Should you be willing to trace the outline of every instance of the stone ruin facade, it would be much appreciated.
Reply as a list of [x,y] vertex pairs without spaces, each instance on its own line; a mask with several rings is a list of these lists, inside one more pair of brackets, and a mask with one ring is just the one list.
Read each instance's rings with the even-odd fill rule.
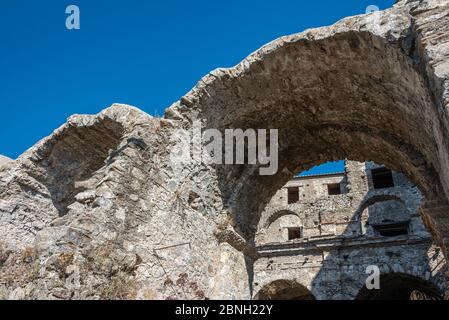
[[[332,26],[309,30],[273,41],[252,54],[234,68],[215,70],[200,80],[197,86],[167,109],[163,118],[155,118],[131,106],[115,105],[94,116],[75,115],[51,135],[38,143],[14,161],[2,158],[0,164],[0,297],[4,299],[253,299],[274,278],[266,268],[272,254],[270,246],[259,248],[260,224],[266,218],[264,211],[273,196],[299,172],[328,161],[343,159],[380,163],[407,176],[420,191],[425,200],[418,210],[434,242],[447,258],[449,238],[449,3],[445,0],[400,0],[389,10],[344,19]],[[259,176],[259,165],[187,165],[180,173],[171,167],[170,156],[174,146],[173,133],[179,129],[189,130],[198,120],[205,129],[260,128],[279,130],[279,171],[273,176]],[[310,285],[313,272],[307,273],[299,284],[308,288],[316,298],[353,298],[361,283],[347,278],[360,273],[345,264],[345,249],[333,253],[332,246],[347,246],[349,241],[331,239],[322,239],[329,256],[313,255],[311,266],[322,264],[320,273]],[[423,267],[413,270],[403,263],[393,245],[379,256],[381,266],[389,259],[392,270],[402,270],[416,277],[426,272]],[[358,232],[356,225],[323,214],[323,219],[329,219],[329,225],[320,224],[320,233]],[[349,284],[345,291],[342,286],[321,290],[331,279],[331,268],[337,268],[339,282]],[[362,199],[342,196],[343,207],[355,209]],[[281,280],[298,280],[302,268],[284,272]],[[354,261],[368,259],[362,251],[351,249]],[[404,198],[397,206],[416,215]],[[358,193],[352,182],[346,186],[349,195]],[[418,251],[431,244],[417,241],[414,245]],[[449,290],[437,279],[435,285],[447,294]],[[275,259],[280,264],[285,263],[281,255]],[[364,239],[354,239],[356,246]],[[302,250],[299,243],[293,250]]]
[[[296,177],[276,193],[262,214],[256,235],[256,246],[259,256],[254,265],[254,290],[256,299],[315,299],[322,300],[385,299],[410,299],[413,292],[420,291],[422,296],[441,298],[447,285],[447,264],[441,248],[434,244],[421,218],[419,209],[424,201],[422,194],[403,174],[395,172],[373,163],[362,163],[347,161],[345,172],[312,176]],[[370,266],[377,266],[381,272],[381,290],[366,290],[367,271]]]

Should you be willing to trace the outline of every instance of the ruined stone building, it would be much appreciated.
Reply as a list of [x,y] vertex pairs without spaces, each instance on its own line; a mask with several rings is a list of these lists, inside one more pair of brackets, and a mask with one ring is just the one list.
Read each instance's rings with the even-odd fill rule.
[[[449,6],[448,0],[401,0],[388,10],[343,19],[332,26],[308,30],[278,39],[262,47],[233,68],[215,70],[201,79],[195,87],[166,110],[164,117],[155,118],[134,107],[116,104],[95,115],[73,115],[67,122],[16,159],[0,159],[0,299],[220,299],[295,298],[337,299],[373,298],[373,292],[362,291],[367,265],[378,265],[388,286],[376,293],[381,297],[416,290],[427,295],[449,295],[449,288],[445,282],[449,244]],[[187,163],[178,171],[171,166],[175,132],[181,129],[191,132],[198,121],[204,128],[223,132],[229,128],[278,129],[278,171],[272,176],[260,176],[261,163],[242,165],[220,165],[204,163]],[[296,174],[326,162],[348,158],[345,174],[320,177],[294,178]],[[403,174],[393,173],[394,187],[376,189],[376,183],[386,186],[392,181],[388,171],[358,164],[369,161],[381,164]]]
[[[254,283],[255,298],[266,299],[410,299],[413,292],[421,292],[421,296],[441,298],[447,284],[445,258],[440,248],[434,244],[422,221],[419,210],[424,200],[419,190],[402,174],[371,163],[360,163],[348,161],[345,172],[301,177],[296,177],[276,193],[262,214],[256,235],[256,245],[260,258],[255,262]],[[371,266],[377,266],[381,272],[381,290],[366,290],[367,269]]]

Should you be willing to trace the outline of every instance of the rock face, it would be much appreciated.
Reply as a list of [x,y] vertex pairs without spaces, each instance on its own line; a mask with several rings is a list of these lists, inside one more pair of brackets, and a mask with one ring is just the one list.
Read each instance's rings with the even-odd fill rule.
[[[335,25],[281,38],[265,46],[231,69],[219,69],[204,77],[195,88],[166,111],[164,119],[154,118],[130,106],[115,105],[95,116],[74,116],[64,125],[0,171],[0,297],[15,299],[43,298],[66,299],[205,299],[250,299],[253,295],[253,263],[258,257],[254,242],[258,224],[264,209],[275,193],[299,171],[327,161],[346,158],[361,161],[371,160],[406,174],[420,189],[428,201],[421,211],[427,227],[446,255],[449,241],[448,205],[449,187],[449,141],[448,137],[449,79],[449,4],[442,0],[399,1],[392,9],[342,20]],[[279,129],[279,172],[273,176],[259,176],[259,165],[238,166],[201,164],[187,164],[180,169],[173,165],[174,136],[178,129],[191,130],[195,121],[200,121],[205,129],[248,128]]]
[[0,155],[0,166],[4,165],[9,162],[12,161],[12,160],[4,156]]

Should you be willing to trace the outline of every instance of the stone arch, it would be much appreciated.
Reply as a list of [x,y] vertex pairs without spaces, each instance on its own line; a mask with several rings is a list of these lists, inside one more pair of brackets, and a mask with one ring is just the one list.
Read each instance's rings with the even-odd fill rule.
[[403,201],[395,199],[387,199],[374,201],[362,211],[359,217],[361,225],[362,234],[367,235],[375,235],[379,232],[375,232],[376,225],[378,226],[388,224],[400,224],[401,234],[409,234],[411,221],[412,217],[410,212]]
[[293,208],[290,206],[286,206],[288,207],[272,209],[267,212],[264,220],[261,224],[261,228],[266,229],[274,222],[280,218],[287,215],[292,215],[297,216],[300,220],[302,217],[301,212],[299,211],[297,207]]
[[266,285],[255,295],[254,300],[316,300],[315,296],[312,293],[308,288],[298,282],[294,280],[276,280]]
[[[59,213],[61,216],[65,214],[68,206],[72,203],[77,192],[75,183],[87,180],[91,177],[93,173],[105,165],[105,161],[109,156],[109,152],[117,149],[121,141],[124,130],[123,126],[118,122],[108,117],[104,117],[89,124],[78,126],[70,123],[60,129],[51,140],[43,142],[40,148],[34,151],[34,156],[31,161],[41,168],[42,176],[36,177],[46,188],[51,195],[52,200]],[[42,162],[40,158],[46,159]]]
[[18,179],[18,184],[25,193],[41,194],[51,200],[59,215],[63,216],[67,213],[69,205],[75,202],[75,196],[89,187],[88,180],[122,149],[129,145],[134,145],[138,148],[144,148],[140,141],[131,137],[130,133],[133,127],[133,122],[140,118],[146,121],[151,118],[139,110],[130,106],[116,104],[95,116],[85,115],[75,115],[69,118],[67,123],[54,131],[52,135],[42,140],[35,146],[20,156],[19,161],[14,162],[27,174],[22,179]]
[[405,207],[405,202],[401,197],[397,195],[387,194],[378,194],[380,195],[375,195],[367,199],[361,204],[356,213],[355,216],[356,219],[360,219],[360,217],[365,210],[369,207],[377,203],[388,201],[396,201],[404,205]]
[[235,218],[237,230],[247,238],[252,238],[261,214],[272,195],[297,173],[331,160],[346,159],[363,162],[368,160],[384,164],[393,170],[403,172],[421,189],[428,200],[444,198],[449,194],[449,176],[444,168],[448,167],[448,118],[441,97],[435,97],[420,66],[421,62],[404,42],[414,35],[410,24],[404,29],[409,21],[392,21],[386,34],[362,29],[358,23],[348,27],[348,21],[343,21],[330,29],[324,28],[282,38],[262,48],[232,69],[215,71],[205,78],[177,104],[167,111],[167,117],[174,119],[200,119],[207,128],[223,130],[227,128],[256,128],[279,129],[279,172],[272,176],[259,176],[259,166],[218,166],[217,173],[225,207]]
[[385,274],[382,274],[380,278],[380,290],[368,290],[365,285],[358,293],[356,300],[411,300],[411,296],[414,291],[418,291],[421,295],[431,299],[442,299],[444,294],[438,285],[429,280],[424,277],[408,273],[389,273]]
[[289,207],[283,209],[271,210],[265,214],[264,222],[260,224],[256,237],[256,243],[260,244],[268,242],[284,242],[289,240],[292,236],[290,232],[295,232],[295,239],[302,237],[303,229],[302,214],[301,216],[300,212]]

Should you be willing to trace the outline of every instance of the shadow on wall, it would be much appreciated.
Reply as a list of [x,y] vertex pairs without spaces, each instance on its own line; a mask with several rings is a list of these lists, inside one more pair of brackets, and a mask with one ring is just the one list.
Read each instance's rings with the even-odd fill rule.
[[312,293],[308,289],[302,285],[295,281],[285,280],[279,280],[268,284],[259,291],[254,300],[316,300]]
[[[300,238],[294,239],[279,237],[279,243],[262,245],[262,251],[272,251],[263,262],[267,262],[267,270],[274,268],[272,282],[265,282],[256,275],[256,281],[261,281],[265,284],[255,296],[256,299],[284,299],[292,298],[308,300],[308,296],[295,294],[298,287],[303,287],[319,300],[328,299],[337,300],[370,299],[393,300],[410,300],[413,292],[420,296],[440,299],[446,286],[445,269],[441,267],[442,255],[439,249],[432,244],[431,238],[425,229],[419,213],[419,206],[424,199],[418,189],[410,183],[404,175],[393,172],[392,181],[386,184],[372,177],[384,167],[368,163],[362,175],[354,169],[347,173],[348,194],[332,195],[327,198],[338,202],[338,197],[351,199],[351,205],[346,208],[347,214],[341,216],[331,209],[328,213],[322,206],[317,209],[315,220],[323,222],[322,215],[335,218],[326,222],[329,227],[333,226],[338,230],[338,224],[347,225],[346,229],[341,231],[341,236],[328,234],[310,238],[306,241]],[[267,222],[260,221],[268,232],[275,232],[286,226],[304,226],[305,222],[300,220],[301,214],[284,210],[267,217]],[[367,270],[368,266],[377,266],[381,273],[381,290],[370,291],[366,289]],[[311,247],[310,240],[322,249]],[[269,239],[277,242],[276,238],[270,237]]]
[[[58,211],[60,216],[64,216],[67,212],[68,206],[75,201],[74,196],[84,190],[84,186],[89,184],[89,180],[97,170],[104,166],[111,150],[116,150],[122,138],[123,128],[121,124],[107,117],[105,117],[91,125],[85,127],[71,126],[67,126],[63,128],[50,140],[45,140],[32,158],[32,160],[40,170],[32,169],[27,172],[46,187],[55,207]],[[25,184],[20,184],[23,192],[34,195],[38,192]],[[35,172],[40,172],[38,177]]]
[[[226,213],[232,217],[232,228],[252,246],[261,214],[273,195],[299,172],[308,170],[317,165],[346,158],[356,161],[375,161],[407,175],[420,189],[429,201],[436,202],[445,201],[449,191],[447,166],[448,133],[446,117],[440,101],[435,101],[435,89],[429,85],[426,61],[420,61],[405,43],[390,40],[390,36],[382,37],[369,32],[346,31],[317,38],[300,36],[291,38],[275,48],[269,46],[259,52],[263,59],[250,59],[239,69],[214,75],[209,84],[199,87],[183,100],[194,104],[198,112],[197,117],[206,123],[205,129],[213,128],[222,131],[228,128],[239,128],[243,130],[254,128],[277,129],[279,133],[279,170],[274,176],[260,176],[258,165],[217,167],[218,185]],[[331,266],[345,265],[339,257],[331,258],[327,257],[325,265],[330,267],[329,279],[344,282],[347,273]],[[356,291],[344,296],[357,296]],[[437,234],[443,232],[436,229],[431,231]],[[214,92],[213,100],[208,92]],[[330,296],[338,299],[338,294]]]
[[380,290],[368,290],[366,287],[362,288],[356,298],[356,300],[437,300],[441,299],[442,294],[439,288],[433,284],[418,277],[400,273],[390,273],[381,276],[380,281]]
[[[216,167],[217,183],[225,214],[232,222],[227,225],[244,239],[249,246],[253,244],[261,214],[273,195],[299,172],[307,170],[326,161],[336,161],[347,158],[356,161],[375,161],[407,175],[431,203],[446,203],[449,195],[448,121],[445,97],[441,94],[446,88],[444,83],[431,80],[440,78],[427,59],[421,56],[428,48],[421,36],[420,24],[407,26],[399,21],[381,28],[365,23],[372,22],[362,17],[353,24],[343,21],[331,29],[326,28],[287,37],[269,44],[249,57],[235,68],[228,70],[219,69],[202,80],[200,84],[167,112],[169,119],[178,113],[203,122],[206,129],[216,129],[222,132],[229,128],[249,129],[253,128],[278,129],[278,173],[272,176],[260,176],[259,171],[260,165],[222,165]],[[434,237],[441,241],[447,233],[444,223],[437,221],[432,224]],[[337,268],[328,275],[333,280],[344,281],[345,273],[335,274]],[[342,265],[339,256],[328,265]],[[399,18],[403,11],[398,11]]]

